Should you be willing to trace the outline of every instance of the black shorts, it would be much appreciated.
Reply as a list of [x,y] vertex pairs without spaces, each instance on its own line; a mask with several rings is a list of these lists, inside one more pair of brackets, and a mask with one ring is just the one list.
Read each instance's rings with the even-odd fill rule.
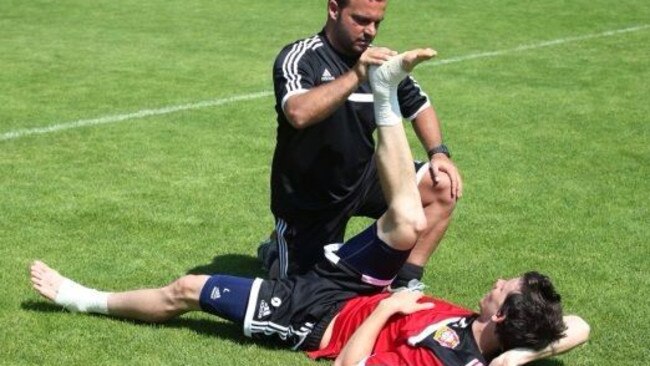
[[253,338],[271,339],[295,350],[317,350],[322,337],[328,325],[346,301],[355,296],[380,292],[380,288],[359,282],[358,278],[347,274],[329,263],[323,262],[305,274],[286,279],[272,280],[255,280],[251,289],[243,326],[245,334]]
[[[387,205],[379,182],[377,170],[375,168],[363,184],[363,189],[344,206],[330,211],[324,210],[317,213],[307,212],[303,215],[297,215],[289,219],[277,217],[275,229],[277,236],[279,256],[278,261],[278,277],[283,278],[293,274],[304,274],[324,259],[323,247],[328,244],[335,243],[342,243],[344,239],[346,226],[351,218],[357,216],[366,217],[377,219],[386,211]],[[415,161],[414,165],[419,177],[422,173],[426,163]]]

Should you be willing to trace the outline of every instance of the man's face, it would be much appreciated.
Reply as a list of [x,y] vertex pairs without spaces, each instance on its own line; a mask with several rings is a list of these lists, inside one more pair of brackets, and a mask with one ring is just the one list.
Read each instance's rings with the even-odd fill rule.
[[[386,1],[369,0],[349,0],[349,4],[342,9],[337,6],[330,6],[330,16],[332,21],[334,40],[332,40],[340,51],[351,56],[358,56],[366,50],[374,39],[377,33],[378,28],[384,16],[386,5]],[[339,11],[333,12],[333,7]]]
[[508,295],[512,293],[521,292],[522,281],[521,276],[507,280],[499,279],[495,281],[493,288],[479,301],[480,313],[482,317],[491,317],[496,314]]

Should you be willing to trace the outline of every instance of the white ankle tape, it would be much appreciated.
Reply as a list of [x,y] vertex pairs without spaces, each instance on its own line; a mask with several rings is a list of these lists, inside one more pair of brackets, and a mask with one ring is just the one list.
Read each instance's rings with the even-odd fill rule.
[[93,313],[108,314],[108,293],[87,288],[76,283],[68,279],[65,279],[59,288],[57,295],[55,299],[55,303],[61,305],[70,311],[77,312],[88,312]]
[[369,80],[373,91],[374,101],[374,109],[377,126],[389,126],[401,123],[402,117],[397,96],[397,85],[409,74],[402,68],[402,63],[403,55],[398,55],[385,62],[380,66],[369,66]]

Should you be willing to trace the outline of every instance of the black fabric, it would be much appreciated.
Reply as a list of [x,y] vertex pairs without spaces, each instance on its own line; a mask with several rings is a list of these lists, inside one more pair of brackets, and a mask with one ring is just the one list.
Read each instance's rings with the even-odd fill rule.
[[404,263],[400,270],[398,271],[397,276],[391,286],[392,288],[407,287],[410,280],[415,279],[419,281],[423,278],[424,268],[421,266],[410,263]]
[[489,364],[482,355],[472,334],[471,325],[476,317],[466,317],[438,327],[433,333],[426,337],[415,345],[430,349],[443,364],[447,366],[485,365]]
[[297,349],[312,350],[317,348],[327,326],[344,303],[351,298],[361,294],[371,294],[380,291],[375,287],[360,283],[357,278],[351,276],[327,263],[323,262],[313,270],[303,275],[280,280],[263,280],[259,290],[253,310],[250,332],[253,338],[273,338],[275,342],[281,343]]
[[[361,194],[341,208],[337,209],[314,212],[306,212],[302,215],[290,218],[282,218],[288,225],[282,235],[287,244],[289,257],[288,274],[302,274],[312,269],[315,264],[321,262],[324,258],[322,246],[333,243],[343,243],[346,227],[352,216],[362,216],[377,219],[386,211],[387,206],[378,177],[378,174],[373,156],[371,171],[362,184],[363,190]],[[425,163],[415,160],[414,167],[417,172]],[[269,271],[270,275],[277,272],[277,264],[273,271]]]
[[362,193],[339,208],[318,211],[314,212],[308,211],[300,215],[287,218],[279,217],[288,224],[282,235],[287,244],[289,260],[288,274],[302,274],[312,269],[314,265],[324,259],[322,246],[332,243],[343,243],[347,225],[352,216],[364,216],[377,219],[385,212],[387,206],[382,193],[375,167],[373,162],[371,171],[364,181],[363,185],[364,189]]

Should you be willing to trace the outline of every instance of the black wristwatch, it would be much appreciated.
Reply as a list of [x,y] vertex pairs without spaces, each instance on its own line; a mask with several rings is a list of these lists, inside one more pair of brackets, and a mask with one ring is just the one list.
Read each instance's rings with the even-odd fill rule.
[[431,159],[433,155],[440,153],[444,154],[445,155],[449,158],[451,157],[449,150],[446,145],[442,144],[439,145],[434,147],[427,151],[428,158]]

